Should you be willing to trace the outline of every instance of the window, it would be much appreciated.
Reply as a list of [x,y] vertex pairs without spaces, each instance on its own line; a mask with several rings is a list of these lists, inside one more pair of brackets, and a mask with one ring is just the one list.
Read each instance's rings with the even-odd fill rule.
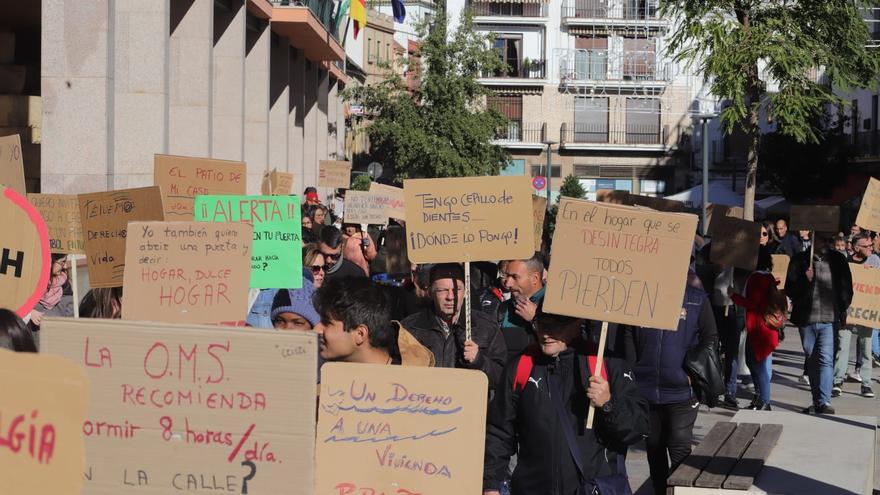
[[631,144],[661,144],[660,122],[661,112],[659,99],[627,98],[626,103],[626,143]]
[[575,61],[575,79],[580,80],[603,80],[607,79],[608,54],[608,38],[598,38],[578,37],[575,41],[575,46],[577,50]]
[[509,2],[493,2],[489,4],[489,11],[490,15],[511,16],[523,16],[523,3]]
[[650,180],[644,179],[640,181],[640,189],[642,194],[650,196],[661,195],[665,193],[665,181],[661,180]]
[[[546,165],[531,165],[531,176],[534,177],[541,176],[546,177]],[[552,178],[561,178],[561,165],[557,164],[551,164]]]
[[374,55],[372,51],[372,39],[368,38],[366,45],[367,53],[367,62],[370,64],[374,63]]
[[574,125],[572,138],[574,143],[608,143],[608,125],[609,119],[608,108],[609,98],[598,98],[576,97],[575,104]]
[[573,168],[575,176],[580,177],[598,177],[600,174],[600,166],[596,165],[589,165],[575,164]]
[[508,67],[496,70],[495,77],[519,77],[521,64],[521,55],[522,35],[498,34],[494,42],[494,47],[503,63]]
[[505,116],[509,121],[506,129],[499,129],[498,138],[503,140],[522,141],[522,95],[515,95],[513,96],[491,96],[487,98],[487,104],[488,108],[495,110]]
[[624,79],[633,80],[652,80],[656,79],[656,62],[655,47],[656,43],[655,39],[634,39],[628,38],[624,40],[624,66],[623,71]]

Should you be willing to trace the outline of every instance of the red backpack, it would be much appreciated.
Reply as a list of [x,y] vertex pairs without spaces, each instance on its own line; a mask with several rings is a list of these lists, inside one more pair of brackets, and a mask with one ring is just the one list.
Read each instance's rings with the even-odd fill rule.
[[[532,371],[534,358],[539,351],[537,347],[531,346],[525,350],[518,360],[513,386],[513,391],[522,391],[527,383]],[[596,365],[597,355],[587,355],[589,369],[587,371],[588,376],[592,375]],[[601,376],[607,381],[608,379],[607,370],[603,359],[601,370]]]

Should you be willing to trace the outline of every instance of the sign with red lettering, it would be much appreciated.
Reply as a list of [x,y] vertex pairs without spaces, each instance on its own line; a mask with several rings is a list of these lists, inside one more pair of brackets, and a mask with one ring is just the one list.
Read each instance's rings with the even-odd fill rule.
[[131,222],[128,228],[123,298],[122,313],[124,319],[157,321],[179,323],[218,323],[237,325],[242,322],[247,312],[247,308],[253,228],[245,224],[212,224],[200,222]]
[[370,183],[370,193],[377,194],[381,203],[385,206],[389,218],[404,220],[406,219],[404,189],[374,182]]
[[532,199],[534,238],[535,251],[541,251],[546,211],[547,199],[541,196],[533,195]]
[[51,259],[47,227],[37,211],[24,197],[12,189],[0,186],[0,232],[4,232],[0,240],[0,306],[15,311],[22,319],[31,311],[46,291],[48,284]]
[[347,161],[327,160],[321,160],[319,163],[319,169],[318,186],[339,189],[348,189],[351,184],[351,162]]
[[42,327],[42,351],[72,359],[85,369],[93,384],[88,413],[80,425],[86,448],[83,495],[158,493],[247,493],[251,495],[314,494],[314,464],[317,351],[316,333],[249,329],[245,331],[212,326],[145,323],[130,321],[45,318]]
[[81,429],[88,405],[89,391],[89,380],[84,370],[74,362],[56,356],[28,353],[17,353],[0,348],[0,379],[3,383],[3,393],[0,397],[0,473],[5,487],[2,493],[69,495],[79,495],[82,483],[85,451]]
[[860,325],[870,328],[880,328],[880,269],[861,264],[850,263],[853,283],[853,300],[848,309],[847,324],[852,325]]
[[84,239],[90,286],[94,288],[119,287],[123,285],[123,277],[125,265],[125,252],[128,223],[132,221],[164,221],[161,193],[159,187],[150,187],[84,194],[78,196],[83,235]]
[[389,213],[385,204],[386,198],[378,194],[364,191],[348,190],[346,193],[344,207],[344,222],[354,224],[368,224],[387,225],[389,217]]
[[316,460],[316,494],[341,495],[380,494],[482,494],[483,462],[488,378],[483,373],[459,369],[410,367],[402,369],[396,366],[343,363],[326,363],[322,368],[321,396],[318,417]]
[[193,204],[195,196],[213,194],[246,194],[246,166],[245,162],[156,154],[154,158],[154,183],[161,188],[166,218],[170,221],[193,221]]
[[695,215],[654,211],[642,208],[564,198],[560,202],[553,239],[544,310],[550,313],[667,330],[677,330],[683,309],[683,299],[691,252],[698,219]]
[[46,223],[49,235],[49,242],[52,253],[69,254],[85,254],[78,200],[76,195],[42,194],[31,193],[27,195],[28,200],[37,210]]

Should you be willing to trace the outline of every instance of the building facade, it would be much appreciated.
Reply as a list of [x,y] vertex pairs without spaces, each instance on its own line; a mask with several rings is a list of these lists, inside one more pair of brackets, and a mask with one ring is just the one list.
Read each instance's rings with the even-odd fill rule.
[[159,153],[246,161],[249,193],[259,193],[263,172],[274,168],[294,174],[294,191],[316,183],[319,159],[344,159],[344,106],[339,94],[347,79],[340,67],[345,55],[338,37],[333,2],[270,0],[170,0],[150,2],[130,0],[46,0],[42,1],[41,53],[42,143],[40,190],[49,193],[76,193],[153,185],[153,155]]

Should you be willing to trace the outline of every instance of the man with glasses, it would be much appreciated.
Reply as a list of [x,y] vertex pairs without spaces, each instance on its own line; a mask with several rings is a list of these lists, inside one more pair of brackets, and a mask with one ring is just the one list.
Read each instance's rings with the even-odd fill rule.
[[[832,397],[836,397],[841,394],[844,381],[851,381],[861,384],[861,396],[872,399],[874,395],[871,385],[872,373],[871,339],[874,330],[857,324],[838,329],[837,334],[838,353],[835,363],[834,385],[832,389]],[[858,234],[853,237],[852,241],[854,253],[849,259],[849,263],[863,265],[869,269],[880,267],[880,257],[873,253],[873,243],[868,235]],[[856,370],[854,374],[847,373],[852,333],[857,334],[857,355]]]
[[326,226],[321,230],[320,237],[319,248],[325,260],[324,270],[325,272],[325,282],[347,278],[355,278],[368,277],[364,270],[355,264],[343,258],[342,254],[343,244],[343,236],[341,231],[337,228],[333,226]]

